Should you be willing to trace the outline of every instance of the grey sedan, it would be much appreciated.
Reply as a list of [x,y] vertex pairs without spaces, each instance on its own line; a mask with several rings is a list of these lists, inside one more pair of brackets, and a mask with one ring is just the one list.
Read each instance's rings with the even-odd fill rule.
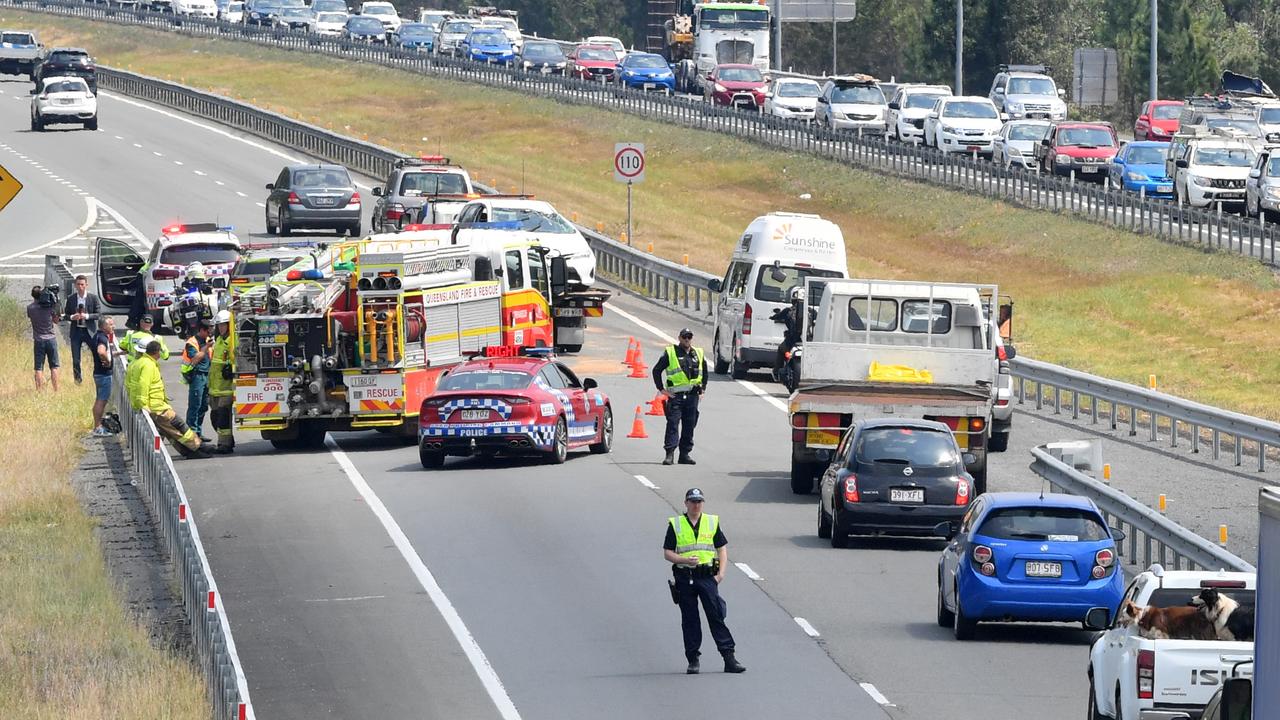
[[265,205],[266,228],[268,233],[286,235],[297,228],[331,228],[338,232],[349,231],[353,238],[361,233],[362,206],[360,197],[346,168],[341,165],[294,165],[283,168],[274,182],[265,186],[269,193]]

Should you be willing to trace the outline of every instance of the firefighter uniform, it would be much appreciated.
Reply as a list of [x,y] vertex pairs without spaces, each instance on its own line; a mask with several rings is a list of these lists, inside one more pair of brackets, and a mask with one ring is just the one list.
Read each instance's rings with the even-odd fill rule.
[[159,433],[170,441],[177,451],[186,457],[201,456],[201,442],[197,434],[177,416],[168,399],[158,363],[150,354],[145,354],[131,364],[126,377],[126,384],[133,409],[146,411],[151,417]]
[[210,359],[208,389],[210,408],[210,420],[217,434],[217,452],[223,454],[234,452],[235,443],[233,429],[234,382],[232,349],[230,331],[230,313],[224,309],[217,315],[217,336],[214,341]]

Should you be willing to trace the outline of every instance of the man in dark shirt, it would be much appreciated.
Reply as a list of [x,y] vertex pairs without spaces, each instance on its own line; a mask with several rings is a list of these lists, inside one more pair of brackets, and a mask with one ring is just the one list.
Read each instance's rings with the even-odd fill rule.
[[88,280],[85,275],[79,275],[75,278],[74,291],[67,299],[62,318],[70,322],[70,340],[74,379],[78,385],[82,380],[81,363],[81,346],[87,346],[92,353],[92,340],[96,332],[100,313],[100,305],[98,297],[87,290]]
[[680,331],[678,344],[667,348],[665,353],[655,363],[652,370],[652,378],[659,392],[665,396],[665,409],[666,423],[664,442],[664,465],[673,465],[675,448],[680,448],[679,464],[696,465],[690,455],[693,445],[693,434],[697,424],[699,413],[698,409],[700,396],[706,392],[708,374],[703,349],[692,346],[693,333],[691,329],[685,328]]
[[698,607],[700,601],[717,648],[724,658],[725,672],[740,673],[746,670],[735,658],[735,642],[725,622],[727,606],[718,591],[728,564],[727,541],[720,527],[718,516],[702,513],[705,498],[700,488],[691,488],[686,493],[684,515],[669,518],[664,543],[664,558],[672,564],[673,579],[671,583],[674,597],[681,610],[682,630],[689,674],[696,674],[701,670],[699,661],[702,633]]
[[93,376],[96,392],[92,410],[94,425],[93,436],[105,436],[113,434],[102,426],[102,419],[109,398],[112,386],[112,374],[115,356],[119,354],[114,335],[114,319],[104,315],[91,341],[93,366]]
[[34,359],[34,380],[37,391],[44,387],[44,366],[47,359],[50,370],[50,381],[54,391],[58,391],[59,369],[59,360],[56,329],[58,314],[55,300],[48,305],[42,305],[40,301],[45,291],[41,286],[34,286],[31,291],[33,301],[25,308],[32,327]]

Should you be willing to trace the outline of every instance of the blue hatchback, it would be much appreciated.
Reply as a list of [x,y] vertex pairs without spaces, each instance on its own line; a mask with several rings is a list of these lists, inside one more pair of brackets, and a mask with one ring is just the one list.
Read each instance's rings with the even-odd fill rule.
[[434,36],[429,25],[418,23],[404,23],[395,34],[396,41],[399,46],[406,49],[419,50],[425,52],[432,52]]
[[1135,141],[1127,144],[1113,159],[1108,169],[1111,184],[1129,191],[1137,193],[1145,191],[1147,197],[1173,198],[1173,182],[1167,175],[1165,162],[1170,146],[1168,142],[1144,141]]
[[971,639],[979,621],[1082,622],[1091,608],[1105,607],[1111,614],[1118,606],[1125,586],[1116,545],[1125,536],[1119,530],[1108,528],[1098,508],[1087,498],[1064,494],[986,493],[975,500],[957,528],[951,523],[942,523],[934,530],[941,535],[953,536],[938,563],[937,623],[953,629],[956,639]]
[[460,44],[459,50],[463,57],[479,62],[489,63],[510,64],[514,62],[516,57],[514,48],[511,43],[501,30],[488,28],[480,28],[471,31]]
[[618,66],[617,80],[626,87],[647,90],[664,90],[669,93],[675,93],[675,76],[666,60],[659,55],[648,53],[629,53]]

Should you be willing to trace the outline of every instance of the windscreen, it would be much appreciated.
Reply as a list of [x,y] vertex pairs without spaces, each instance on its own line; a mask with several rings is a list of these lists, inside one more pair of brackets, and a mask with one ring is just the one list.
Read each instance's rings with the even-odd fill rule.
[[931,109],[940,97],[945,97],[945,94],[912,93],[907,95],[904,109]]
[[516,222],[520,224],[520,230],[528,232],[537,232],[561,234],[570,234],[574,232],[572,225],[563,218],[555,214],[528,209],[492,208],[490,215],[490,222]]
[[1209,118],[1205,121],[1209,128],[1224,128],[1228,127],[1237,129],[1250,136],[1261,136],[1261,128],[1257,123],[1251,120],[1234,118]]
[[412,197],[439,194],[465,194],[468,190],[463,176],[455,173],[438,173],[419,172],[415,173],[406,173],[402,178],[399,194],[403,196]]
[[82,81],[78,82],[69,80],[51,83],[45,86],[45,93],[62,93],[75,92],[88,93],[87,85]]
[[1113,146],[1113,136],[1110,131],[1100,128],[1065,128],[1060,131],[1057,138],[1057,145],[1062,146],[1093,147]]
[[443,378],[437,385],[437,390],[441,391],[492,390],[518,390],[528,387],[532,379],[531,375],[523,372],[499,370],[489,370],[485,371],[462,371],[451,373]]
[[163,264],[186,266],[194,262],[199,262],[205,265],[220,263],[229,263],[236,262],[240,257],[236,247],[222,243],[192,243],[172,246],[162,250],[158,261]]
[[1267,177],[1280,177],[1280,156],[1269,158],[1267,164]]
[[919,467],[938,467],[953,466],[959,463],[958,446],[950,433],[917,428],[874,428],[865,431],[860,435],[855,452],[855,460],[864,463],[880,462]]
[[764,9],[721,9],[705,8],[702,13],[701,21],[704,26],[709,26],[718,29],[740,29],[755,30],[768,28],[768,11]]
[[55,52],[50,54],[47,62],[61,64],[87,64],[89,60],[88,56],[80,53],[60,52]]
[[451,33],[466,33],[471,31],[472,27],[470,23],[462,21],[451,21],[444,24],[442,32]]
[[312,7],[313,11],[318,12],[334,12],[347,14],[348,8],[342,0],[314,0]]
[[1201,148],[1196,150],[1194,164],[1207,166],[1226,167],[1247,167],[1251,165],[1255,156],[1252,150],[1245,148]]
[[1152,118],[1163,120],[1169,120],[1176,119],[1180,116],[1182,109],[1182,105],[1159,105],[1155,107],[1152,113]]
[[781,266],[776,268],[780,273],[780,280],[775,279],[773,275],[775,270],[774,266],[762,266],[759,270],[755,292],[755,300],[778,303],[789,303],[791,290],[798,286],[803,286],[807,277],[841,277],[841,272],[789,266]]
[[1019,141],[1030,141],[1037,142],[1044,138],[1049,128],[1049,124],[1015,124],[1010,127],[1008,139]]
[[1056,95],[1056,88],[1054,82],[1048,78],[1009,78],[1006,93],[1010,95]]
[[351,17],[348,22],[349,27],[356,30],[367,31],[381,31],[383,26],[378,20],[368,17]]
[[668,67],[667,63],[663,58],[653,55],[638,55],[627,58],[626,67],[652,69],[659,68],[664,69]]
[[817,98],[820,94],[820,89],[816,83],[806,82],[784,82],[777,85],[777,96],[782,97],[805,98]]
[[[1148,600],[1147,605],[1164,608],[1186,606],[1192,598],[1197,597],[1202,590],[1194,588],[1161,588],[1154,591]],[[1243,609],[1253,610],[1256,602],[1256,590],[1241,588],[1219,588],[1220,594],[1224,595],[1239,603]]]
[[943,107],[942,116],[952,118],[983,119],[998,119],[999,115],[992,104],[973,101],[950,102]]
[[1163,165],[1166,159],[1168,146],[1160,147],[1135,147],[1130,150],[1126,161],[1130,164],[1145,165]]
[[505,44],[507,41],[505,36],[500,31],[494,30],[484,30],[480,31],[475,31],[470,35],[470,43],[497,44]]
[[390,16],[395,14],[394,7],[375,5],[371,6],[367,5],[362,8],[362,14],[369,15]]
[[764,82],[763,74],[757,68],[737,67],[720,68],[718,78],[723,81],[738,82]]
[[527,59],[548,60],[564,60],[564,55],[558,46],[553,43],[525,43],[522,55]]
[[345,21],[346,17],[345,13],[331,12],[322,12],[317,17],[317,22],[322,23],[341,23]]
[[830,98],[832,103],[875,104],[884,104],[885,100],[882,92],[878,86],[851,86],[847,87],[835,87]]
[[293,171],[293,186],[299,188],[352,188],[352,182],[344,169],[306,169]]
[[402,25],[399,32],[401,36],[408,37],[420,37],[427,36],[431,30],[425,25],[417,24]]
[[1259,120],[1263,123],[1273,124],[1280,123],[1280,107],[1267,107],[1260,110]]
[[1081,509],[1032,506],[1001,508],[992,511],[977,530],[978,534],[992,538],[1010,540],[1043,540],[1069,542],[1088,542],[1104,540],[1109,537],[1108,530],[1095,513]]
[[611,50],[600,48],[583,48],[578,50],[577,57],[580,60],[616,62],[618,56]]
[[31,45],[35,44],[34,40],[30,34],[26,33],[5,32],[0,35],[0,43],[16,45]]

